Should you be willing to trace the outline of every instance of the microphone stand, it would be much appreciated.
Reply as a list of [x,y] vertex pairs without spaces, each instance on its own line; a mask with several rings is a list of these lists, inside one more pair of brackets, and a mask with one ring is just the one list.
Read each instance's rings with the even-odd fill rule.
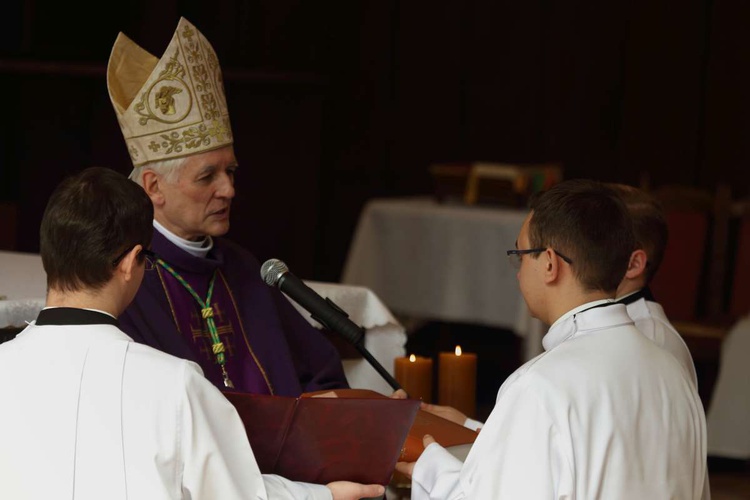
[[372,355],[366,348],[363,342],[358,343],[353,345],[370,364],[386,381],[395,391],[401,389],[403,390],[399,383],[384,368]]
[[[395,391],[400,389],[403,390],[401,386],[367,349],[364,344],[364,339],[365,329],[358,325],[359,333],[356,338],[352,338],[351,333],[340,328],[341,323],[337,321],[326,321],[315,315],[311,315],[312,318],[330,330],[339,334],[352,344],[369,363],[384,379]],[[326,296],[325,300],[329,305],[343,316],[349,322],[349,315],[329,298]]]

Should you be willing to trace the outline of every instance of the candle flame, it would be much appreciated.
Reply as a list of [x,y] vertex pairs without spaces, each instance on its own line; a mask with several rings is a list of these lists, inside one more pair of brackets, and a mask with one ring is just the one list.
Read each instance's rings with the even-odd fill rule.
[[461,356],[462,352],[460,345],[457,345],[455,349],[455,355],[457,356]]
[[415,362],[416,360],[416,356],[413,354],[412,353],[409,357],[409,361],[411,362]]

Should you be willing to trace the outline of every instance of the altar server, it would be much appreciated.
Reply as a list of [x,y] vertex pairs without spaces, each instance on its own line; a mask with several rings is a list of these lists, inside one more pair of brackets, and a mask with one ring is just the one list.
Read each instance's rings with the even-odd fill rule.
[[463,464],[428,437],[424,439],[427,448],[416,463],[399,463],[398,470],[412,476],[412,499],[489,499],[658,498],[700,499],[706,475],[706,430],[702,406],[691,379],[676,359],[637,330],[624,305],[614,302],[616,290],[625,273],[635,244],[631,221],[624,204],[613,191],[594,181],[577,180],[560,183],[534,201],[510,256],[517,260],[519,287],[532,314],[551,326],[543,341],[545,352],[522,366],[507,379],[498,392],[496,405]]

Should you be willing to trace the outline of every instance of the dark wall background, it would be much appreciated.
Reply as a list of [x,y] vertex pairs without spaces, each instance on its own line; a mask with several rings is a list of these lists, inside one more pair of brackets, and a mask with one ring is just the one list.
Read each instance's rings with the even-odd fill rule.
[[333,0],[308,1],[296,0],[134,1],[122,6],[41,0],[5,1],[0,19],[0,75],[3,116],[0,138],[0,200],[18,204],[17,251],[38,251],[38,225],[49,194],[63,177],[90,165],[104,165],[129,173],[127,154],[107,94],[104,73],[111,45],[120,30],[152,53],[161,56],[181,14],[195,24],[214,45],[224,69],[227,95],[241,169],[230,236],[256,253],[260,259],[279,257],[300,277],[337,281],[361,207],[370,197],[428,193],[433,187],[426,167],[437,161],[470,160],[534,162],[560,161],[567,177],[586,177],[637,184],[645,171],[654,185],[672,182],[711,188],[719,181],[730,182],[737,197],[747,194],[750,120],[749,38],[744,33],[750,5],[744,1],[696,0],[467,0],[463,1]]

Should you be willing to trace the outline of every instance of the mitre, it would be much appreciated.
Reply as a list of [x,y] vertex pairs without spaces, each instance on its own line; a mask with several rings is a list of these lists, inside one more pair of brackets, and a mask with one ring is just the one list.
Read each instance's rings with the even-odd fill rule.
[[133,165],[138,167],[151,162],[183,157],[231,145],[233,141],[220,65],[213,47],[197,28],[182,17],[162,57],[158,59],[122,33],[118,35],[110,56],[107,69],[107,86]]

